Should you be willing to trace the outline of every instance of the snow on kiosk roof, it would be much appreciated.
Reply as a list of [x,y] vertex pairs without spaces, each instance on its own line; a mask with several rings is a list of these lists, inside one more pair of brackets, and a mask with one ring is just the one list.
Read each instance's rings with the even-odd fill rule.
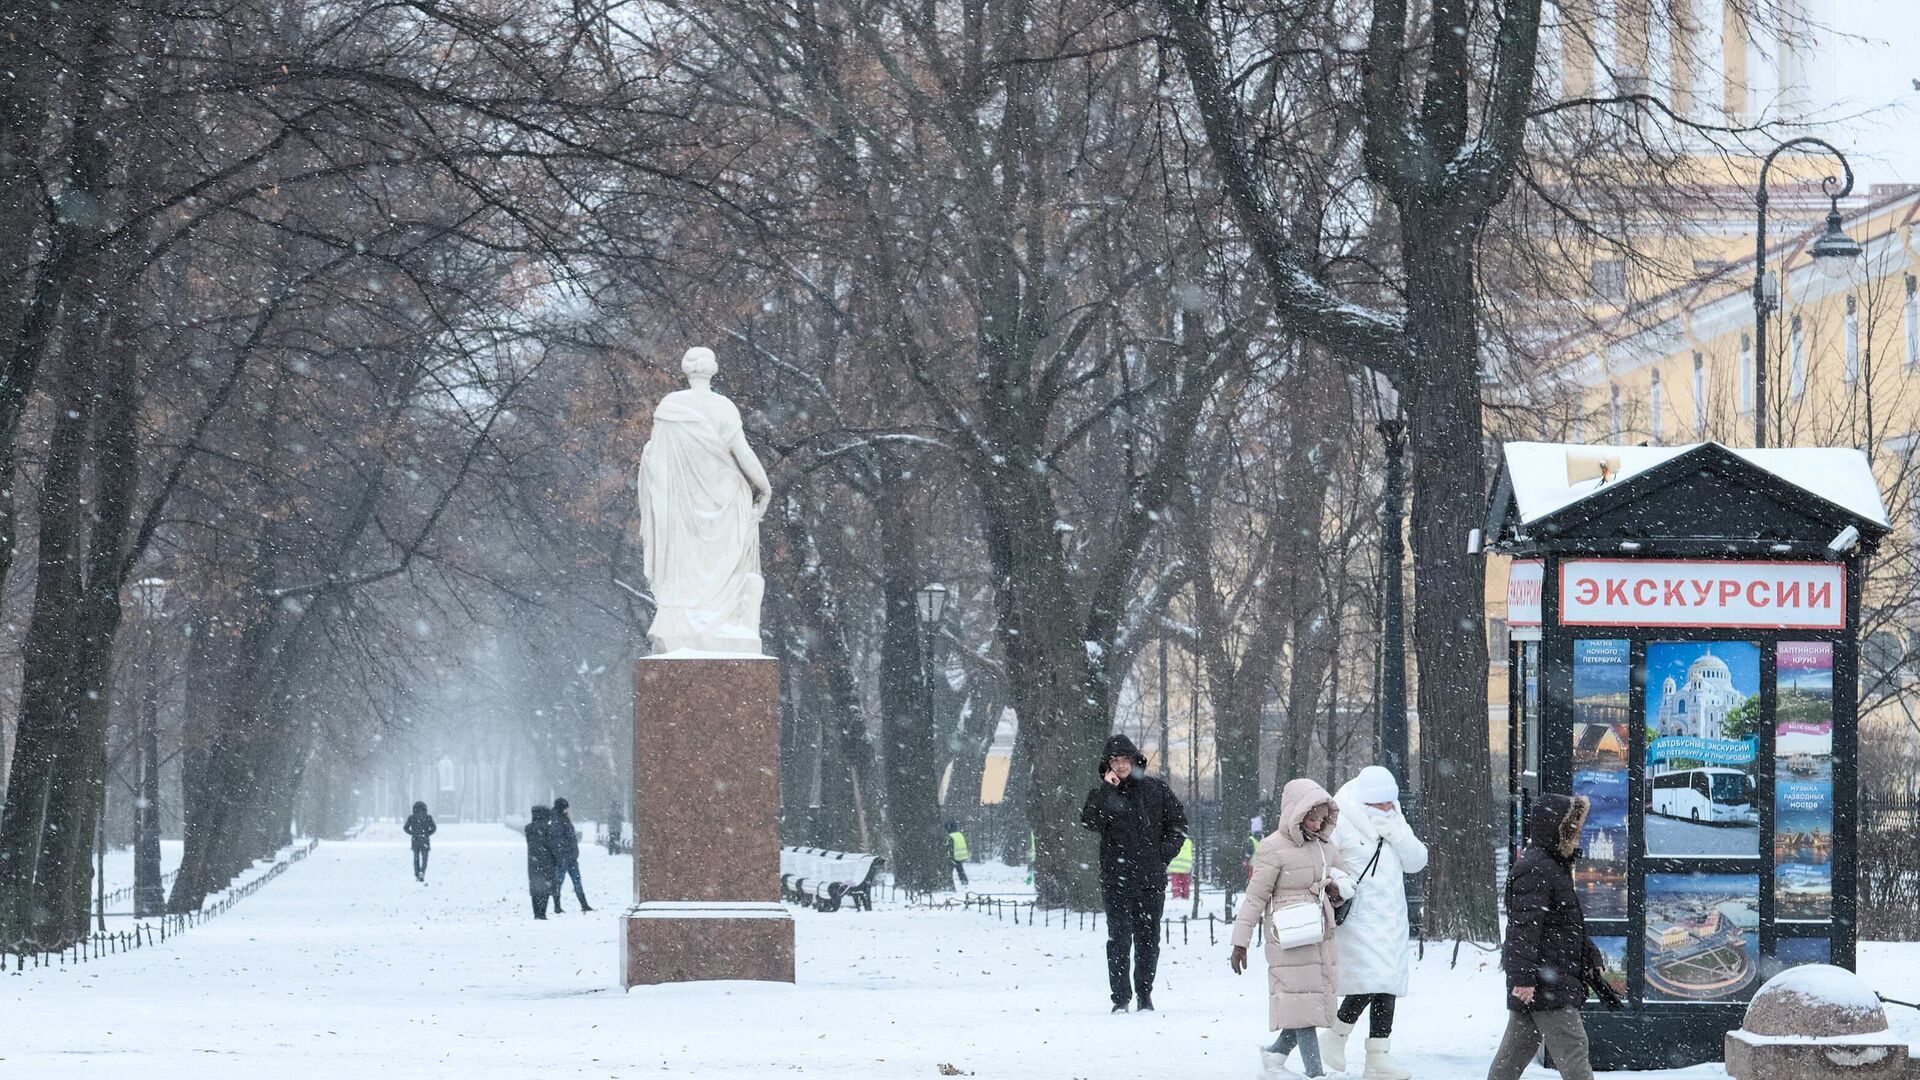
[[1494,549],[1530,546],[1534,537],[1556,535],[1594,516],[1618,516],[1634,503],[1669,487],[1696,485],[1696,494],[1715,504],[1681,515],[1689,520],[1642,513],[1637,524],[1654,535],[1733,541],[1771,539],[1788,525],[1784,519],[1766,519],[1757,531],[1716,512],[1745,497],[1769,496],[1814,519],[1855,524],[1873,540],[1889,530],[1888,516],[1867,457],[1851,448],[1732,448],[1713,442],[1657,447],[1528,442],[1506,442],[1485,534]]

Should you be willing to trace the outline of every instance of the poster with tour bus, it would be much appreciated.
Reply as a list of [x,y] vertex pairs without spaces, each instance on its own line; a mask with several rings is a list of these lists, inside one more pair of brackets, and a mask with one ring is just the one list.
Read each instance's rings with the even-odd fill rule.
[[1760,710],[1760,646],[1751,642],[1653,642],[1646,647],[1646,768],[1644,817],[1647,855],[1654,857],[1759,857],[1759,812],[1755,774]]
[[1779,919],[1823,921],[1831,917],[1833,798],[1833,645],[1828,642],[1782,642],[1777,646],[1775,735],[1774,830],[1775,873],[1774,884],[1775,917]]

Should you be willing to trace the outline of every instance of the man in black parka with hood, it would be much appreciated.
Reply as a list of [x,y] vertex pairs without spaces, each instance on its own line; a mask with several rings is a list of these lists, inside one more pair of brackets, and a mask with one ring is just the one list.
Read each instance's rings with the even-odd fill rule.
[[[1167,886],[1167,865],[1182,847],[1187,825],[1183,808],[1167,784],[1146,773],[1147,760],[1123,734],[1108,738],[1098,770],[1103,780],[1089,794],[1080,813],[1082,826],[1100,833],[1100,880],[1109,933],[1107,959],[1113,1012],[1124,1012],[1135,997],[1140,1011],[1153,1011],[1151,995],[1159,951],[1159,929]],[[1134,961],[1131,986],[1128,979],[1129,953]]]
[[535,920],[547,919],[547,904],[550,896],[557,898],[553,874],[556,863],[551,826],[551,810],[547,805],[531,807],[531,819],[523,831],[526,840],[528,880]]
[[1594,1080],[1580,1008],[1587,999],[1587,983],[1604,984],[1604,959],[1587,935],[1572,872],[1589,805],[1587,798],[1548,793],[1533,796],[1526,812],[1526,847],[1509,874],[1505,897],[1508,922],[1502,949],[1509,1015],[1505,1033],[1488,1074],[1488,1080],[1518,1080],[1543,1040],[1564,1080]]
[[403,831],[410,836],[414,871],[417,880],[423,883],[430,852],[431,837],[438,829],[424,801],[416,801],[413,805],[412,812],[403,825]]

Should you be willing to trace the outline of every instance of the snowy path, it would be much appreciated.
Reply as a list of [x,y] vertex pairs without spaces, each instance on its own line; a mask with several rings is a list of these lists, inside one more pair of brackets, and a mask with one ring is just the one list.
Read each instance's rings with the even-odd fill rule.
[[[1173,945],[1164,956],[1157,1015],[1107,1015],[1100,934],[992,924],[971,913],[884,910],[871,914],[798,912],[800,986],[731,984],[617,990],[616,914],[629,894],[629,861],[589,850],[582,862],[589,892],[604,908],[535,923],[526,910],[522,844],[501,826],[446,826],[436,838],[428,887],[412,882],[404,839],[373,836],[331,844],[229,913],[168,945],[72,969],[0,976],[0,1076],[45,1080],[137,1076],[147,1080],[438,1078],[518,1080],[666,1075],[737,1080],[781,1074],[927,1078],[946,1062],[984,1078],[1059,1080],[1086,1077],[1250,1079],[1264,1022],[1263,979],[1229,974],[1223,948]],[[1395,1044],[1424,1080],[1480,1080],[1501,1022],[1498,976],[1477,952],[1452,973],[1437,949],[1419,971]],[[1884,989],[1920,966],[1920,946],[1870,946],[1864,967]],[[1920,1030],[1910,1013],[1896,1020],[1911,1040]],[[1720,1077],[1717,1067],[1663,1076]]]

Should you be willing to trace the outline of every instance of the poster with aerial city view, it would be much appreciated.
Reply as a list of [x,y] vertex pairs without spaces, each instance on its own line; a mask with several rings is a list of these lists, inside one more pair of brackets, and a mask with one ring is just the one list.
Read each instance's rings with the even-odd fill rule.
[[1781,642],[1778,646],[1776,673],[1774,824],[1775,881],[1774,886],[1775,918],[1786,920],[1826,920],[1831,916],[1833,795],[1832,770],[1833,726],[1833,646],[1827,642]]
[[1645,802],[1646,853],[1653,857],[1757,857],[1759,853],[1759,816],[1755,776],[1760,716],[1760,647],[1752,642],[1654,642],[1646,648],[1646,757]]
[[1647,874],[1646,879],[1646,996],[1649,1001],[1702,1002],[1745,1000],[1758,978],[1759,875],[1715,874]]
[[1580,842],[1584,855],[1575,865],[1575,878],[1585,916],[1590,919],[1626,919],[1629,795],[1627,767],[1631,717],[1629,641],[1617,639],[1590,639],[1574,642],[1573,793],[1589,798],[1590,809]]

